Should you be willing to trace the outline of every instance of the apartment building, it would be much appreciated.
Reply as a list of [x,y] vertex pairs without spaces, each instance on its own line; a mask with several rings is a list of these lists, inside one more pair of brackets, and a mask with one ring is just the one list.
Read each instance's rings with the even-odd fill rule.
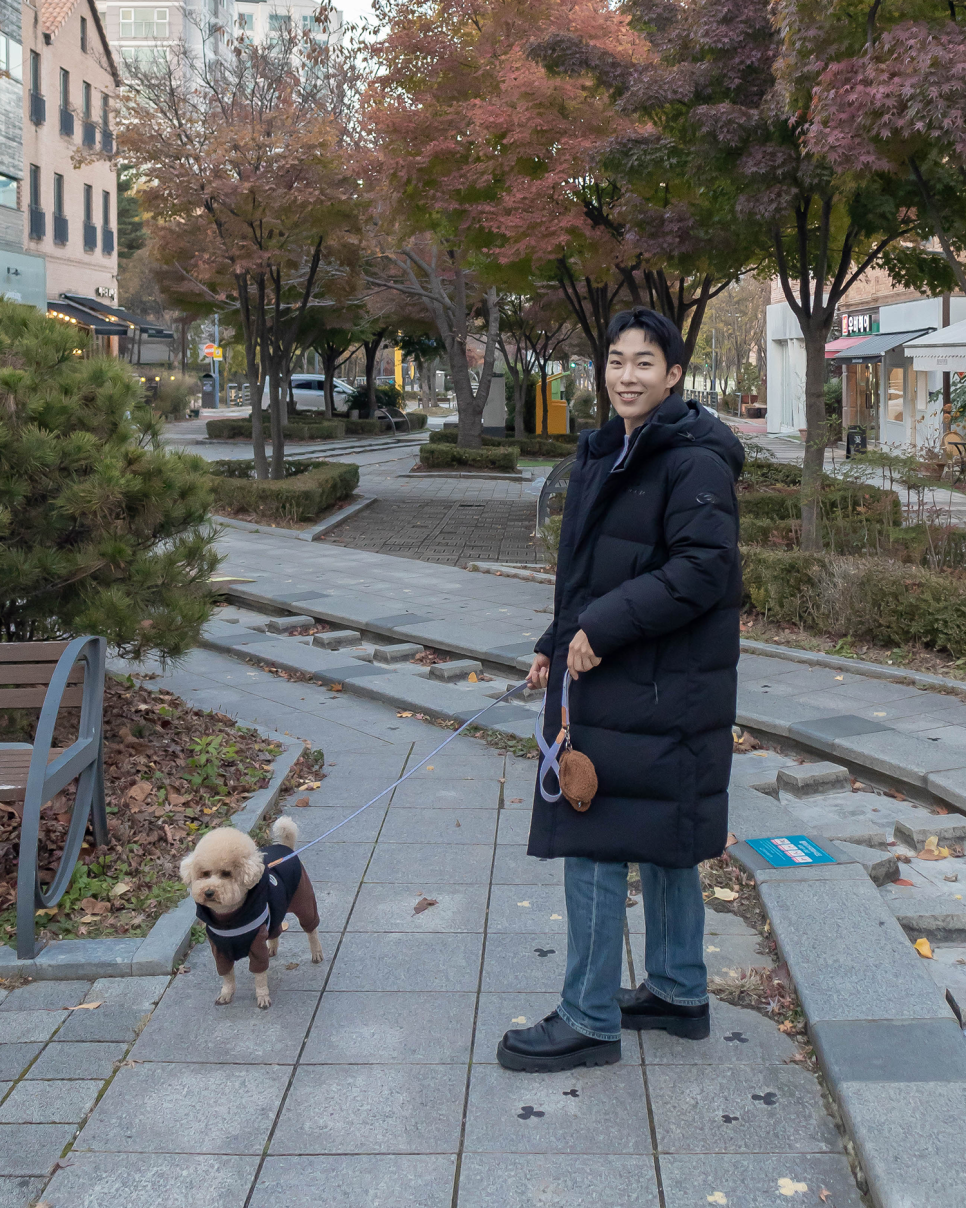
[[40,0],[22,5],[22,20],[25,86],[23,90],[23,243],[46,260],[48,312],[61,314],[60,295],[70,293],[115,299],[117,287],[116,216],[116,180],[113,165],[107,157],[113,150],[112,112],[119,78],[93,0]]
[[99,0],[98,9],[109,43],[115,53],[122,76],[132,65],[148,62],[157,55],[164,54],[166,46],[182,42],[199,59],[218,59],[226,56],[236,29],[235,0],[181,0],[175,3],[132,4],[127,0]]
[[332,41],[337,44],[341,37],[343,13],[333,9],[328,27],[318,20],[319,6],[318,0],[236,0],[236,27],[257,43],[266,42],[272,35],[281,31],[298,30],[308,33],[324,41]]

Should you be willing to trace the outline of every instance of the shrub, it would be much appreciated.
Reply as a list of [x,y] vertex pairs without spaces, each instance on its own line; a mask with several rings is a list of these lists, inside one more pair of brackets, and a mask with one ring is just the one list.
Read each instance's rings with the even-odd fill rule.
[[164,657],[180,655],[194,644],[215,603],[208,580],[217,566],[213,531],[207,522],[211,498],[207,465],[197,456],[162,449],[159,423],[142,404],[140,387],[123,362],[103,357],[78,357],[74,350],[88,348],[83,334],[26,306],[0,300],[0,614],[0,641],[59,639],[87,633],[102,635],[124,657],[138,657],[153,651]]
[[[312,462],[307,466],[302,462],[297,471],[280,480],[260,480],[252,477],[212,475],[211,480],[216,505],[229,511],[249,513],[267,519],[280,519],[292,521],[310,521],[317,518],[331,505],[349,497],[358,485],[359,470],[357,465],[320,462]],[[253,473],[254,462],[245,463]]]
[[481,449],[467,449],[445,443],[427,443],[420,446],[420,460],[424,468],[431,469],[458,468],[462,467],[478,470],[486,470],[504,472],[516,472],[517,466],[518,450],[514,447],[485,447]]
[[[403,404],[403,395],[395,385],[383,385],[375,387],[376,406],[401,408]],[[356,388],[349,397],[348,408],[353,409],[358,409],[362,412],[368,411],[369,399],[366,386],[362,385]]]
[[346,433],[350,435],[362,435],[371,436],[378,435],[385,427],[385,421],[381,421],[377,419],[350,419],[344,420]]
[[[344,438],[347,428],[347,422],[340,419],[314,419],[314,413],[308,413],[312,419],[295,423],[286,423],[283,427],[283,433],[286,440],[303,441],[314,441]],[[232,439],[252,440],[252,422],[250,416],[237,418],[215,419],[207,421],[206,428],[209,439],[227,440]],[[263,428],[267,434],[270,430],[270,420],[267,414],[263,414]]]
[[544,525],[539,531],[539,537],[544,549],[548,565],[555,570],[558,561],[559,545],[562,522],[562,514],[549,517]]
[[[556,436],[552,438],[531,437],[517,438],[510,436],[500,438],[484,435],[482,439],[484,448],[505,448],[512,445],[518,448],[521,455],[528,457],[562,458],[571,455],[575,450],[576,434],[572,442]],[[429,439],[431,443],[457,445],[458,433],[452,429],[430,432]]]
[[183,419],[196,392],[197,383],[185,376],[174,376],[170,375],[162,376],[156,396],[151,401],[152,410],[169,419]]
[[406,416],[413,431],[417,431],[425,429],[429,417],[428,413],[415,410],[406,412]]

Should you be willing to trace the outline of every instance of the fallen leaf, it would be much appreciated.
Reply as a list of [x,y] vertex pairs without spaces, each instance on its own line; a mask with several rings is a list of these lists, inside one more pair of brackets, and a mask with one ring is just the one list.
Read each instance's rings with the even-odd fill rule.
[[519,1016],[511,1019],[511,1023],[518,1024],[524,1024],[528,1021],[525,1016]]
[[786,1177],[778,1179],[778,1189],[779,1193],[785,1196],[790,1197],[800,1192],[802,1193],[807,1192],[808,1188],[807,1184],[803,1182],[798,1182]]
[[715,1191],[715,1192],[707,1196],[706,1199],[709,1204],[718,1205],[727,1205],[728,1201],[726,1196],[721,1191]]
[[923,850],[917,853],[918,858],[933,861],[944,859],[950,855],[949,849],[938,845],[938,836],[930,836],[925,842]]
[[397,712],[396,716],[399,718],[405,718],[414,716],[412,711],[400,711],[402,712]]
[[430,771],[434,770],[434,765],[427,765],[426,769],[424,770]]
[[713,890],[713,896],[723,901],[730,902],[736,900],[739,895],[736,891],[731,890],[716,886]]
[[289,962],[285,967],[286,970],[293,970],[299,968],[299,962]]
[[901,878],[895,880],[892,884],[901,886],[906,887],[914,887],[914,882],[910,880]]
[[130,786],[126,794],[126,799],[130,802],[139,804],[143,803],[150,794],[153,787],[151,783],[143,781]]
[[728,847],[737,843],[738,841],[737,836],[732,832],[728,832],[725,846]]
[[562,916],[558,914],[555,913],[550,916],[551,920],[561,920]]
[[102,1000],[82,1003],[75,1006],[64,1008],[66,1010],[78,1010],[87,1009],[91,1010],[96,1009],[103,1005]]
[[183,796],[176,793],[168,794],[168,803],[173,806],[179,806],[184,804],[187,799]]
[[79,923],[84,924],[88,924],[97,920],[97,916],[87,914],[80,918]]
[[295,801],[294,805],[299,808],[304,808],[310,806],[310,799],[307,797],[301,797]]
[[819,1191],[819,1199],[823,1204],[830,1202],[832,1193],[823,1186]]
[[414,914],[419,914],[433,906],[437,905],[438,901],[434,899],[429,899],[425,897],[421,897],[414,906]]
[[333,692],[339,692],[343,691],[343,684],[331,684],[328,689]]
[[914,942],[914,947],[921,957],[928,959],[933,959],[933,954],[929,940],[923,937]]
[[898,801],[906,801],[907,797],[896,789],[888,789],[884,791],[884,795],[888,796]]
[[888,715],[884,712],[874,712],[874,716],[875,716],[879,717]]
[[786,1021],[778,1025],[779,1030],[785,1034],[792,1034],[795,1030],[795,1024],[791,1021]]
[[88,896],[80,902],[80,906],[87,914],[98,915],[106,913],[110,911],[110,904],[106,902],[100,902]]
[[132,885],[123,881],[118,883],[110,890],[110,897],[118,897],[128,892],[132,889]]
[[289,925],[287,921],[283,921],[281,925],[281,930],[284,932],[289,929]]
[[833,678],[837,681],[844,681],[844,676],[842,675],[838,675]]
[[117,1062],[117,1068],[135,1068],[137,1064],[141,1064],[141,1061],[130,1059]]
[[59,908],[55,907],[49,908],[42,908],[35,911],[35,917],[49,916],[53,917],[57,914]]
[[530,906],[530,902],[525,900],[526,901],[521,901],[517,902],[518,907],[522,907],[529,908]]

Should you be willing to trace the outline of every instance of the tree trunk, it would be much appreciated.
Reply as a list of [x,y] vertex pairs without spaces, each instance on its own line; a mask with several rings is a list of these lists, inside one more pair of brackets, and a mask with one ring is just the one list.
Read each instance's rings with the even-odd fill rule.
[[251,410],[253,445],[256,479],[268,479],[269,471],[265,445],[264,430],[262,419],[263,413],[262,403],[263,399],[264,384],[257,366],[253,371],[249,368],[248,379],[251,401]]
[[543,403],[541,412],[540,431],[540,435],[545,438],[549,436],[549,408],[550,404],[549,391],[549,384],[547,374],[547,362],[544,360],[540,360],[540,386]]
[[277,366],[272,366],[269,375],[270,422],[272,445],[271,478],[277,480],[284,479],[284,459],[285,455],[283,426],[284,422],[280,374]]
[[365,358],[365,372],[368,416],[371,418],[377,406],[377,401],[375,381],[375,372],[376,362],[383,338],[383,333],[381,332],[374,340],[364,342]]
[[436,381],[437,367],[439,363],[439,358],[434,358],[430,363],[429,367],[430,377],[429,391],[430,405],[435,408],[437,405],[437,386]]
[[457,338],[450,341],[448,350],[450,365],[456,399],[458,416],[458,445],[465,448],[482,449],[482,414],[485,402],[479,391],[474,392],[470,376],[465,343]]
[[340,354],[338,350],[326,344],[323,351],[324,393],[324,410],[327,418],[332,418],[334,414],[334,384],[336,365]]
[[802,522],[801,549],[806,552],[821,552],[823,545],[820,499],[827,434],[827,420],[824,394],[826,329],[824,325],[817,330],[802,324],[805,340],[806,362],[805,393],[806,441],[802,477],[801,500]]

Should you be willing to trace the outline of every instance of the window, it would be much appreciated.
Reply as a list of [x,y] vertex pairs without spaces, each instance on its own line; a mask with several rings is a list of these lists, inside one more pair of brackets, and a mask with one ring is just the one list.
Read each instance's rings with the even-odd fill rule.
[[108,95],[102,93],[101,102],[101,123],[103,128],[107,129],[110,125],[110,99]]
[[41,81],[40,56],[36,51],[30,50],[30,88],[32,92],[39,94],[41,91]]
[[54,177],[54,198],[53,211],[55,216],[65,216],[64,175],[55,172]]
[[22,70],[22,47],[19,43],[5,35],[0,35],[0,74],[5,74],[17,82],[22,82],[23,75]]
[[82,52],[87,53],[88,49],[88,28],[87,19],[83,15],[80,19],[80,45]]
[[18,190],[19,182],[15,179],[4,175],[0,175],[0,206],[13,209],[18,209]]
[[163,50],[155,46],[130,46],[121,48],[121,62],[132,69],[149,69],[163,62]]
[[102,192],[102,225],[106,228],[110,228],[111,224],[111,194],[106,190]]
[[169,30],[168,17],[170,11],[166,8],[124,8],[120,9],[120,38],[167,38]]
[[70,106],[70,73],[66,69],[60,68],[60,104],[62,109],[69,110]]
[[274,13],[269,15],[269,27],[270,31],[278,31],[289,30],[291,27],[291,17],[287,14],[282,14]]
[[85,121],[90,121],[92,118],[92,88],[89,82],[84,81],[82,85],[82,116]]
[[903,423],[904,381],[904,370],[900,367],[895,367],[888,370],[887,393],[887,421]]
[[40,168],[36,165],[30,165],[29,174],[29,202],[32,207],[39,208],[41,204],[40,177]]
[[88,224],[93,224],[93,189],[91,185],[84,184],[84,222]]
[[302,15],[302,27],[305,32],[322,33],[327,32],[327,22],[319,21],[316,15]]
[[238,13],[237,24],[241,30],[247,32],[252,32],[254,29],[254,13]]

